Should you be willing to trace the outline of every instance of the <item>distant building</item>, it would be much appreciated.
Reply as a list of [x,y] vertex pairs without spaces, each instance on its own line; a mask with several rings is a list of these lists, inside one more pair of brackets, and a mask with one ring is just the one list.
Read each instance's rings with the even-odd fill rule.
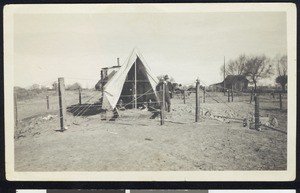
[[209,88],[212,91],[218,91],[223,92],[224,90],[224,81],[225,81],[225,89],[231,89],[241,91],[246,90],[248,89],[248,85],[249,81],[244,75],[228,75],[225,79],[223,82],[222,80],[222,82],[210,85]]

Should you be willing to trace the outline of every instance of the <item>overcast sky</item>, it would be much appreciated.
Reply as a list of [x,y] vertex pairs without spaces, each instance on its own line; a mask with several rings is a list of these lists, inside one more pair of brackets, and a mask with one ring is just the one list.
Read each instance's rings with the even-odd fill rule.
[[60,77],[65,77],[66,85],[78,81],[84,86],[93,87],[100,77],[100,69],[103,67],[116,65],[118,56],[122,64],[136,46],[142,54],[155,75],[167,74],[175,79],[179,83],[192,83],[198,76],[206,85],[222,81],[220,70],[225,55],[226,61],[237,57],[243,53],[247,55],[265,54],[270,57],[280,54],[286,54],[287,50],[286,14],[282,12],[266,12],[228,13],[212,12],[210,13],[127,13],[71,14],[14,14],[14,67],[15,85],[27,87],[35,83],[46,85]]

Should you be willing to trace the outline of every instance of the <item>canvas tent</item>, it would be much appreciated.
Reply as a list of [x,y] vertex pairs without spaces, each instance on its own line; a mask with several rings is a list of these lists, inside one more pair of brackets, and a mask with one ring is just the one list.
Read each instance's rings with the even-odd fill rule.
[[124,104],[130,104],[129,107],[137,108],[141,104],[151,99],[151,101],[157,101],[157,96],[155,92],[155,88],[158,83],[158,80],[156,76],[154,76],[149,67],[146,63],[143,57],[137,49],[134,49],[129,57],[120,68],[106,84],[103,88],[103,94],[102,109],[114,109],[118,103],[121,98]]

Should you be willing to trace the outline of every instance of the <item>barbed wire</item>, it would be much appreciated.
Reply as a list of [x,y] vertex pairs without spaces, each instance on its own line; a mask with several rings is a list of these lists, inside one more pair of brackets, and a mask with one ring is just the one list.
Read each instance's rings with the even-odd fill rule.
[[[151,88],[143,94],[138,97],[133,99],[133,100],[128,103],[124,105],[125,107],[133,102],[138,99],[142,97],[143,96],[144,96],[149,92],[154,89]],[[153,91],[157,93],[158,92],[163,92],[161,91]]]
[[[87,100],[84,102],[85,103],[89,102],[91,99],[93,99],[97,94],[99,94],[99,93],[96,92],[96,93],[93,94],[92,96],[87,99]],[[77,110],[74,111],[73,114],[77,113],[75,116],[76,117],[76,115],[79,115],[81,113],[82,110],[81,111],[79,106]],[[100,94],[102,94],[101,92]],[[77,113],[79,111],[79,113]],[[83,109],[86,107],[83,108]],[[80,110],[80,111],[79,110]]]

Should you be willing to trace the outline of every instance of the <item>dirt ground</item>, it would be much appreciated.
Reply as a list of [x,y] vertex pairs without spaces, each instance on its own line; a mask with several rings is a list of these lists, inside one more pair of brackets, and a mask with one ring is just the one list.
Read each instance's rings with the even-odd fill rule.
[[[279,125],[277,130],[263,127],[261,131],[245,128],[240,121],[231,120],[228,124],[202,115],[201,122],[195,123],[195,98],[193,94],[186,98],[186,105],[181,98],[177,96],[172,100],[172,111],[168,113],[165,124],[161,127],[159,118],[149,119],[153,113],[136,109],[120,111],[121,117],[113,121],[107,121],[101,120],[100,106],[95,105],[92,113],[74,117],[74,111],[69,110],[67,114],[67,131],[59,132],[58,102],[54,93],[50,97],[50,110],[46,110],[45,96],[27,101],[19,101],[18,106],[18,115],[20,119],[18,126],[15,132],[15,171],[182,171],[215,170],[286,170],[287,164],[287,122],[286,99],[281,111],[277,99],[269,99],[267,95],[261,98],[261,115],[269,115],[278,119]],[[201,111],[204,115],[208,110],[212,113],[237,118],[244,118],[250,112],[254,112],[254,105],[249,103],[249,96],[234,97],[234,102],[227,103],[227,97],[220,93],[209,93],[212,95],[207,97],[205,103],[201,103]],[[78,103],[78,96],[76,92],[67,93],[67,106]],[[94,92],[83,93],[83,101],[93,94]],[[97,97],[94,98],[89,104],[97,102]]]

